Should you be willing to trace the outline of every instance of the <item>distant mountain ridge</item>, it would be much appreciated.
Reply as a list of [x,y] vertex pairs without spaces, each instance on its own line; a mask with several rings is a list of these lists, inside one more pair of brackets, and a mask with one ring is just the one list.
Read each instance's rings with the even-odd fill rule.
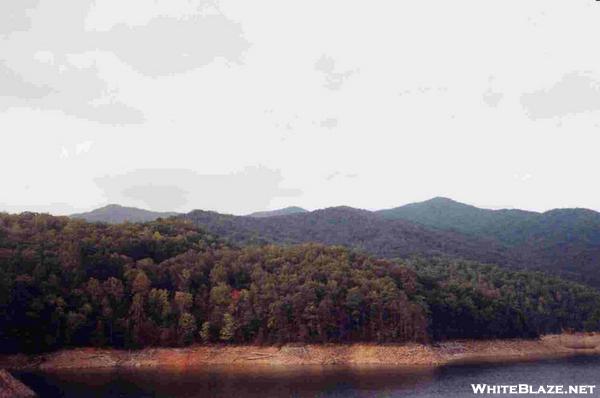
[[380,210],[376,212],[387,219],[402,219],[418,223],[426,226],[457,231],[470,234],[488,234],[495,229],[500,229],[507,224],[517,221],[531,220],[540,215],[539,213],[521,210],[506,209],[500,210],[488,210],[465,204],[446,198],[438,197],[423,202],[413,203],[390,209]]
[[[414,256],[459,258],[515,268],[541,270],[600,288],[600,213],[584,209],[558,209],[541,213],[519,210],[486,210],[444,198],[435,198],[427,201],[384,210],[371,211],[342,206],[310,211],[294,207],[242,216],[227,215],[209,211],[196,210],[178,217],[188,220],[207,231],[240,245],[273,243],[286,244],[313,242],[334,245],[342,245],[380,257],[397,258]],[[157,213],[144,210],[109,206],[93,212],[73,216],[93,221],[120,222],[124,219],[136,222],[171,216],[176,213]]]
[[518,210],[487,210],[467,205],[444,198],[435,198],[428,201],[411,204],[392,209],[378,211],[377,213],[388,219],[392,219],[410,221],[431,228],[448,231],[455,231],[469,236],[491,240],[501,245],[523,264],[527,264],[529,268],[553,271],[567,278],[590,281],[600,286],[600,278],[597,274],[600,270],[600,213],[587,209],[555,209],[541,213]]
[[166,218],[177,215],[180,213],[170,212],[157,212],[131,207],[127,207],[115,204],[111,204],[88,212],[69,215],[73,218],[83,219],[89,222],[104,222],[112,224],[116,224],[126,222],[146,222],[153,221],[159,218]]
[[303,213],[309,212],[307,210],[300,207],[294,206],[284,208],[270,211],[261,211],[252,213],[247,216],[252,217],[271,217],[285,215]]
[[428,201],[411,204],[391,209],[376,212],[388,219],[402,219],[438,229],[458,231],[465,234],[493,239],[509,246],[518,246],[532,240],[564,239],[572,243],[581,240],[593,245],[600,245],[600,213],[586,209],[556,209],[541,213],[519,210],[489,210],[467,205],[444,198],[435,198]]
[[416,256],[434,257],[447,255],[463,258],[476,258],[484,262],[505,264],[512,263],[502,251],[502,247],[493,243],[450,231],[433,230],[408,221],[400,220],[388,220],[370,211],[343,206],[317,210],[310,212],[270,217],[259,218],[244,216],[236,216],[197,210],[181,216],[201,228],[238,244],[289,244],[313,242],[331,245],[341,245],[378,256],[389,258],[398,258]]

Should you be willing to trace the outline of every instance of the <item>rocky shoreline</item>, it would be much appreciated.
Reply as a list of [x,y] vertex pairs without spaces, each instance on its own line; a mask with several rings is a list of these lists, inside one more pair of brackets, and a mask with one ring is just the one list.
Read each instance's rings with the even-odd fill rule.
[[0,368],[15,370],[39,370],[44,371],[153,368],[164,367],[181,369],[211,365],[238,365],[242,366],[265,365],[283,366],[288,365],[357,365],[422,366],[432,367],[459,362],[499,362],[536,360],[586,354],[591,355],[600,355],[600,335],[553,335],[534,340],[515,339],[511,340],[460,340],[431,345],[415,344],[393,345],[361,344],[337,345],[305,345],[293,344],[280,347],[270,346],[195,346],[184,348],[155,348],[136,351],[127,351],[108,349],[80,348],[33,356],[20,355],[0,356]]

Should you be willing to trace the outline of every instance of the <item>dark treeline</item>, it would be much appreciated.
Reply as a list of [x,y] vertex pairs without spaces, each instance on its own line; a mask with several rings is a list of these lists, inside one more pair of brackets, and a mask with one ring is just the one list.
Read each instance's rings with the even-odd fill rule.
[[511,272],[494,267],[453,261],[415,260],[404,264],[388,260],[379,260],[341,248],[310,244],[292,246],[232,247],[180,220],[160,220],[145,224],[105,225],[29,213],[21,215],[0,215],[0,352],[37,352],[72,346],[107,346],[123,348],[138,348],[150,346],[179,346],[196,343],[281,344],[289,342],[386,342],[427,341],[450,338],[531,337],[564,329],[597,330],[600,323],[600,293],[590,288],[535,273]]
[[418,293],[424,297],[428,307],[430,316],[430,334],[434,340],[452,338],[534,337],[544,334],[565,331],[595,331],[600,329],[600,292],[593,288],[538,272],[524,271],[510,271],[500,267],[456,260],[441,259],[409,260],[410,267],[418,271]]

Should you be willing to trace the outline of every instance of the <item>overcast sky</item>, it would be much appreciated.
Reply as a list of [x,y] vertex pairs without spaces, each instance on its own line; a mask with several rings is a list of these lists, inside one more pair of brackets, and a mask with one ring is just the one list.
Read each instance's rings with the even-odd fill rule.
[[0,210],[14,212],[29,210],[66,214],[114,203],[158,210],[185,211],[198,208],[238,214],[293,205],[312,209],[342,204],[374,210],[441,196],[489,208],[514,207],[540,211],[560,207],[586,207],[600,210],[600,54],[600,3],[592,0],[468,1],[304,1],[78,0],[1,0],[0,5],[0,112],[2,188],[0,192]]

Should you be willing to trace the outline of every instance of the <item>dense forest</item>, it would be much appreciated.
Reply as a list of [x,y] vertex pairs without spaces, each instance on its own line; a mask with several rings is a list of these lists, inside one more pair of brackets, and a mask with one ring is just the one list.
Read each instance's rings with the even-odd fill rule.
[[451,338],[530,337],[563,330],[598,330],[600,326],[600,293],[588,287],[531,272],[515,272],[495,267],[448,259],[381,260],[344,248],[310,244],[283,246],[270,245],[239,247],[226,243],[187,222],[177,219],[159,220],[143,224],[108,225],[40,214],[25,213],[21,215],[0,214],[0,352],[38,352],[72,346],[107,346],[123,348],[138,348],[152,346],[181,346],[195,343],[280,344],[291,342],[339,343],[360,341],[383,342],[430,341]]
[[429,330],[433,339],[499,337],[532,337],[551,332],[558,332],[562,330],[600,330],[600,309],[598,305],[600,293],[595,289],[538,272],[526,271],[511,271],[495,266],[450,259],[414,259],[406,263],[418,274],[417,294],[423,296],[427,305],[430,321]]
[[600,288],[600,273],[596,272],[600,264],[600,214],[591,210],[575,209],[556,210],[541,214],[516,210],[495,211],[480,209],[444,199],[443,198],[390,210],[374,212],[346,207],[336,207],[304,213],[260,218],[226,215],[198,210],[179,216],[192,221],[198,226],[240,244],[257,243],[300,243],[315,242],[331,245],[341,245],[382,258],[403,258],[414,256],[431,258],[442,256],[500,265],[515,269],[537,270]]
[[[199,210],[177,216],[194,222],[197,226],[237,244],[287,244],[315,242],[330,245],[341,245],[382,258],[404,258],[412,256],[431,258],[442,256],[500,265],[514,269],[537,270],[600,288],[600,273],[596,272],[600,264],[600,213],[585,209],[559,209],[541,213],[513,209],[497,210],[482,209],[444,198],[435,198],[427,201],[379,211],[369,211],[346,207],[336,207],[308,212],[301,208],[293,207],[272,211],[254,213],[248,216],[235,216]],[[73,216],[92,221],[116,222],[127,219],[133,222],[142,216],[147,220],[158,218],[160,213],[113,206]]]
[[243,245],[254,244],[280,244],[319,243],[327,245],[340,245],[378,257],[387,258],[407,258],[413,256],[432,257],[447,256],[497,264],[510,264],[514,263],[501,246],[491,241],[468,237],[456,232],[428,229],[412,222],[401,220],[388,220],[369,211],[345,207],[335,207],[311,212],[260,218],[244,216],[236,216],[197,210],[179,217],[193,222],[196,226],[222,237],[232,243]]

